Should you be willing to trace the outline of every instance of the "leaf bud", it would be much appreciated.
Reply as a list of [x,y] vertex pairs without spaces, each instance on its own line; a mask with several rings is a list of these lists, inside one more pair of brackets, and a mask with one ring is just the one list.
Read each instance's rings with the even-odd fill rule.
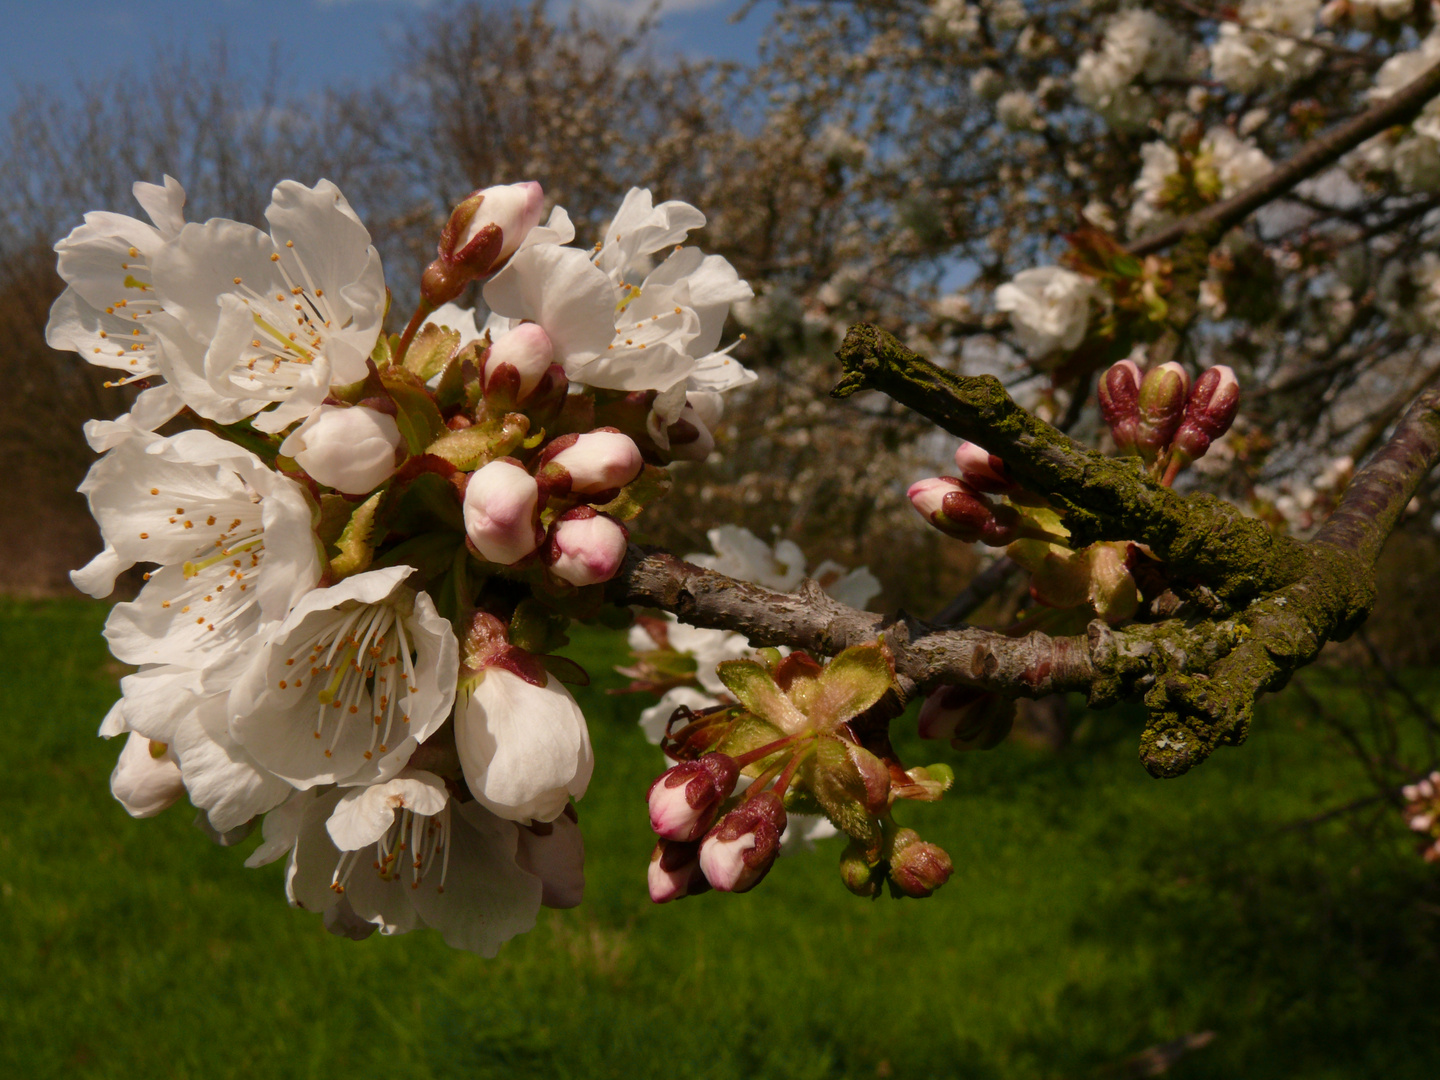
[[1230,367],[1219,365],[1208,369],[1198,379],[1187,400],[1184,417],[1174,439],[1175,451],[1187,463],[1198,459],[1206,453],[1211,443],[1228,431],[1238,410],[1239,396],[1238,381]]
[[575,508],[562,515],[551,527],[544,555],[546,564],[555,576],[569,583],[580,587],[607,581],[619,570],[628,549],[628,530],[615,519],[584,506]]
[[787,824],[787,815],[780,798],[772,789],[746,800],[718,821],[700,843],[700,867],[710,885],[719,891],[744,892],[758,884],[769,870],[778,854],[780,838]]
[[1117,447],[1125,454],[1134,453],[1136,428],[1139,420],[1138,399],[1142,376],[1137,364],[1129,359],[1111,366],[1100,379],[1098,390],[1100,408],[1103,420],[1110,428]]
[[912,829],[902,829],[895,834],[891,842],[889,873],[892,889],[895,893],[917,898],[928,897],[945,883],[953,872],[953,865],[947,853],[937,845],[924,841]]
[[651,827],[662,838],[679,841],[694,841],[700,839],[713,823],[721,806],[734,790],[739,776],[739,768],[733,758],[724,753],[708,753],[695,761],[681,762],[664,773],[653,782],[647,794]]
[[467,537],[484,559],[503,565],[512,565],[535,551],[545,538],[539,524],[539,490],[535,478],[513,461],[502,459],[490,462],[469,476],[463,500],[463,517]]
[[1135,445],[1141,456],[1148,463],[1154,461],[1172,441],[1185,415],[1186,400],[1190,386],[1189,377],[1181,365],[1172,361],[1161,365],[1147,372],[1141,384],[1138,399],[1139,421],[1136,428]]
[[654,903],[665,903],[709,890],[710,885],[701,871],[699,859],[700,844],[660,839],[652,851],[647,878],[650,898]]

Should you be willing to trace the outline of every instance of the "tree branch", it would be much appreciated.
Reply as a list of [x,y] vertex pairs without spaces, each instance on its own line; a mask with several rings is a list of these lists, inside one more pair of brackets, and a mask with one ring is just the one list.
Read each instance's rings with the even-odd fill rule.
[[1368,139],[1394,126],[1408,122],[1440,91],[1440,63],[1405,87],[1349,120],[1313,139],[1301,150],[1250,187],[1145,237],[1130,246],[1131,253],[1141,256],[1159,251],[1190,235],[1201,235],[1212,241],[1263,206],[1283,195],[1301,182],[1313,176]]
[[1100,540],[1132,540],[1145,543],[1180,574],[1203,577],[1220,598],[1232,603],[1286,585],[1304,573],[1303,545],[1271,533],[1267,527],[1219,499],[1204,495],[1185,498],[1143,475],[1131,458],[1111,458],[1082,446],[1019,407],[993,376],[959,377],[938,368],[877,327],[863,324],[851,328],[838,353],[845,373],[831,395],[843,398],[863,389],[879,390],[956,436],[975,442],[1002,459],[1016,480],[1063,509],[1076,547]]

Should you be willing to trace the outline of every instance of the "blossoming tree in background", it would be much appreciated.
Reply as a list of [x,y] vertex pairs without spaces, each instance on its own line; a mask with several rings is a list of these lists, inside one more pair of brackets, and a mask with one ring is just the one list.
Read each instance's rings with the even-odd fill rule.
[[[1142,5],[1109,9],[939,0],[929,5],[781,5],[790,83],[805,92],[840,70],[855,76],[837,97],[797,97],[796,122],[857,106],[816,138],[833,188],[825,280],[756,253],[794,224],[758,224],[725,199],[712,231],[735,261],[687,243],[706,215],[635,187],[588,243],[536,182],[480,189],[454,206],[419,282],[387,281],[369,232],[332,182],[278,184],[260,230],[230,219],[186,223],[179,183],[135,185],[148,221],[96,211],[57,245],[65,290],[52,308],[48,341],[143,387],[127,415],[86,425],[97,460],[82,486],[106,545],[74,582],[99,597],[132,565],[150,566],[138,597],[114,607],[105,633],[117,658],[135,667],[100,731],[125,738],[111,788],[130,813],[148,817],[187,795],[221,843],[262,828],[252,865],[286,857],[288,897],[349,937],[433,926],[453,945],[488,954],[533,924],[537,907],[578,904],[583,886],[582,800],[594,766],[584,714],[566,687],[589,676],[560,653],[573,620],[630,632],[632,690],[660,696],[641,724],[673,763],[649,787],[652,899],[755,888],[784,851],[842,832],[841,881],[858,895],[930,896],[950,875],[949,857],[906,825],[905,800],[936,801],[955,781],[950,766],[901,762],[889,731],[917,700],[919,736],[968,752],[1000,744],[1022,700],[1075,691],[1095,706],[1143,702],[1140,760],[1155,777],[1176,777],[1246,737],[1256,702],[1362,623],[1374,602],[1375,560],[1440,458],[1440,402],[1429,318],[1440,178],[1432,114],[1440,85],[1429,7],[1250,0],[1233,13]],[[828,367],[836,399],[876,390],[859,426],[946,439],[954,473],[905,484],[874,459],[868,463],[939,535],[993,552],[986,570],[934,620],[866,611],[880,582],[827,559],[807,572],[801,548],[722,523],[708,530],[714,553],[685,559],[629,543],[629,526],[671,490],[675,462],[711,470],[727,395],[764,401],[724,329],[733,314],[759,338],[783,339],[788,310],[813,332],[856,313]],[[1306,475],[1306,455],[1333,442],[1347,393],[1367,401],[1351,457],[1320,474],[1333,511],[1300,523],[1262,483],[1225,481],[1250,460]],[[1417,833],[1434,834],[1432,761],[1392,792]],[[1027,599],[992,629],[961,621],[1013,579]],[[896,174],[908,177],[900,219],[863,224],[864,208]],[[1267,419],[1267,402],[1285,385],[1323,388],[1316,410]],[[719,140],[773,151],[778,128]],[[1015,398],[993,374],[956,374],[975,366],[1017,374]],[[910,146],[893,125],[941,123]],[[926,261],[962,284],[941,296]],[[903,79],[914,109],[885,109]],[[1206,481],[1232,499],[1182,492]]]

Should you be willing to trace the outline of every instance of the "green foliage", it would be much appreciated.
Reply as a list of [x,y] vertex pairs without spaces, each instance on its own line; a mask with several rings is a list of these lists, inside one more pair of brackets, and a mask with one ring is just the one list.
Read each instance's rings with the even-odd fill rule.
[[[1133,760],[1138,714],[1115,711],[1086,717],[1072,748],[1056,756],[1011,744],[954,760],[956,784],[940,804],[904,806],[905,821],[952,854],[955,876],[928,901],[857,900],[835,879],[842,839],[780,863],[756,892],[740,897],[710,894],[655,908],[645,898],[645,787],[662,765],[634,725],[644,697],[606,697],[610,664],[625,661],[624,636],[577,628],[571,654],[598,677],[579,697],[589,717],[599,766],[580,811],[588,851],[588,900],[575,912],[543,912],[538,928],[489,961],[450,951],[429,931],[355,944],[325,935],[318,919],[284,905],[281,866],[251,872],[240,864],[256,840],[227,851],[208,844],[180,806],[149,822],[132,822],[110,798],[105,782],[119,747],[93,737],[120,675],[98,635],[105,608],[80,601],[0,607],[0,722],[9,752],[0,799],[0,923],[6,927],[6,977],[0,981],[0,1075],[20,1077],[403,1077],[479,1080],[788,1077],[1002,1078],[1123,1076],[1129,1056],[1193,1032],[1215,1031],[1215,1041],[1171,1068],[1172,1079],[1430,1077],[1439,1028],[1430,991],[1438,958],[1435,871],[1418,861],[1398,819],[1366,839],[1333,822],[1312,831],[1280,831],[1285,824],[1366,793],[1352,764],[1285,698],[1262,701],[1250,743],[1182,779],[1156,784]],[[896,740],[909,760],[935,754],[912,738]]]

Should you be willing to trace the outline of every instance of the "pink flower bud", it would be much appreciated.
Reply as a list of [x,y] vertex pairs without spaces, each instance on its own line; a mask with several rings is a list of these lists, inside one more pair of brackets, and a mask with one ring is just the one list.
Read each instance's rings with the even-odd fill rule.
[[165,744],[152,741],[133,731],[129,735],[110,778],[112,794],[132,817],[145,818],[155,816],[179,800],[185,791],[180,769],[173,754]]
[[930,694],[922,705],[917,722],[917,732],[922,739],[947,740],[956,737],[957,730],[972,710],[972,706],[986,696],[986,691],[974,687],[960,686],[941,686]]
[[695,761],[681,762],[654,780],[647,794],[652,829],[663,838],[680,841],[698,841],[713,823],[720,807],[733,791],[739,776],[739,768],[731,757],[722,753],[709,753]]
[[515,252],[527,233],[538,223],[543,209],[543,191],[537,182],[494,186],[473,193],[455,207],[441,235],[437,257],[422,275],[421,288],[423,296],[433,307],[454,300],[471,280],[493,273]]
[[403,440],[394,417],[364,406],[345,407],[321,405],[281,443],[280,453],[293,458],[317,483],[351,495],[367,494],[386,480],[395,470]]
[[760,882],[773,864],[779,850],[779,841],[787,823],[787,815],[780,798],[773,790],[767,790],[730,811],[706,835],[700,846],[700,867],[710,885],[719,891],[745,892]]
[[925,739],[949,739],[953,748],[959,750],[991,749],[1004,740],[1012,728],[1015,712],[1014,702],[996,693],[963,686],[942,686],[929,695],[922,707],[918,722],[918,734]]
[[554,362],[554,348],[548,335],[537,323],[525,322],[500,337],[491,346],[487,353],[482,374],[484,392],[488,398],[500,393],[506,393],[511,402],[518,401],[530,395]]
[[617,572],[625,557],[628,547],[628,531],[619,522],[588,507],[578,507],[562,515],[552,526],[545,552],[545,561],[554,575],[575,586],[584,586],[607,581]]
[[610,429],[599,429],[576,436],[557,439],[547,455],[542,457],[542,474],[548,482],[571,494],[580,495],[594,495],[615,491],[627,484],[640,473],[643,463],[639,449],[629,436]]
[[1222,436],[1232,424],[1238,409],[1239,395],[1238,381],[1230,367],[1219,365],[1206,370],[1195,383],[1186,403],[1184,419],[1176,434],[1174,442],[1176,451],[1185,461],[1194,461],[1204,455],[1212,441]]
[[1016,490],[1019,486],[1008,477],[1003,461],[976,444],[962,441],[955,454],[956,465],[965,482],[978,492],[987,493],[1003,493]]
[[967,543],[981,541],[991,546],[1004,546],[1017,537],[1020,523],[1017,512],[1010,506],[996,506],[964,481],[950,477],[938,477],[919,481],[909,488],[907,494],[916,510],[931,524],[948,535]]
[[651,900],[656,903],[664,903],[708,890],[710,886],[701,870],[699,860],[700,844],[660,839],[653,850],[648,871],[648,889]]
[[918,898],[928,897],[945,883],[953,872],[953,865],[947,853],[937,845],[923,841],[913,830],[902,829],[893,837],[890,858],[890,877],[892,884],[899,893]]
[[1188,374],[1178,363],[1168,362],[1147,372],[1141,384],[1137,401],[1139,421],[1136,428],[1135,445],[1143,459],[1148,462],[1154,461],[1171,442],[1184,417],[1186,400],[1190,386]]
[[502,459],[488,463],[469,477],[463,503],[463,515],[467,536],[483,558],[504,565],[511,565],[533,552],[543,539],[538,517],[539,490],[535,478],[514,462]]
[[1125,360],[1112,366],[1100,379],[1098,393],[1102,418],[1110,428],[1117,446],[1124,453],[1133,453],[1135,444],[1135,433],[1139,420],[1138,399],[1142,376],[1138,367],[1133,361]]

